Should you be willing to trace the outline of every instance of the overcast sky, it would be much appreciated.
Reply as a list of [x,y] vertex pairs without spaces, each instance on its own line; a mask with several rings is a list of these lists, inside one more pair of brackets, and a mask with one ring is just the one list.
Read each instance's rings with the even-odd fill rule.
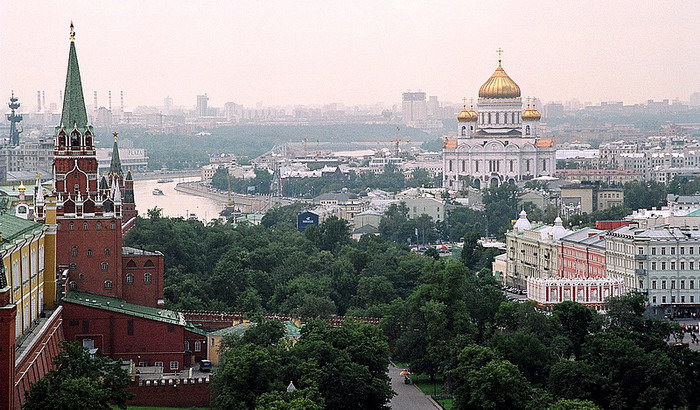
[[56,1],[2,0],[0,7],[0,100],[5,101],[12,88],[28,107],[36,107],[36,90],[45,90],[47,102],[57,102],[64,85],[69,44],[69,22],[74,20],[77,36],[76,43],[87,103],[92,104],[92,91],[98,91],[101,105],[107,106],[107,91],[112,89],[114,106],[122,89],[125,93],[127,109],[140,105],[162,105],[164,96],[171,95],[177,105],[194,106],[197,94],[209,93],[210,105],[220,106],[229,101],[250,105],[317,104],[335,102],[350,104],[398,103],[403,91],[420,89],[445,101],[460,101],[464,97],[476,97],[480,85],[491,75],[497,64],[496,48],[503,47],[503,68],[520,86],[524,96],[535,96],[544,101],[578,99],[582,101],[622,100],[627,103],[666,98],[688,99],[690,93],[700,90],[700,3],[696,1],[444,1],[374,0],[264,1],[86,0]]

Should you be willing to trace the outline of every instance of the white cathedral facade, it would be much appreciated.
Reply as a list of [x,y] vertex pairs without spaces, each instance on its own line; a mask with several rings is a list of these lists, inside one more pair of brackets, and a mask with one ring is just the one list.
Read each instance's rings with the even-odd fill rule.
[[529,105],[523,110],[520,87],[504,72],[499,58],[499,64],[495,72],[479,89],[477,107],[464,108],[458,115],[458,127],[456,139],[446,139],[443,150],[443,187],[461,191],[469,186],[480,189],[498,186],[505,183],[514,183],[542,176],[553,176],[556,167],[554,141],[539,137],[539,123],[541,116],[534,106]]

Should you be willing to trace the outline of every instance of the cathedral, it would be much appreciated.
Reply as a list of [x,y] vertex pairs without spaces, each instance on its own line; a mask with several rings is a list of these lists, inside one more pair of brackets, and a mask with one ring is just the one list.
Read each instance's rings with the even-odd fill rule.
[[542,176],[550,176],[554,174],[556,164],[554,143],[552,139],[540,138],[539,129],[540,114],[534,105],[529,104],[523,109],[520,87],[508,76],[503,68],[499,57],[498,66],[493,74],[479,89],[477,106],[464,107],[457,117],[458,122],[457,137],[445,139],[443,150],[443,187],[455,190],[463,190],[470,186],[479,189],[498,186],[505,183],[513,184]]

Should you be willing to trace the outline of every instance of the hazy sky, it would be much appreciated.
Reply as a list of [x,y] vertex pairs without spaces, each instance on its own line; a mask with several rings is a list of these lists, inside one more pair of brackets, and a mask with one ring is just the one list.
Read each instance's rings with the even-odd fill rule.
[[261,100],[265,105],[316,104],[342,101],[348,104],[397,103],[403,91],[420,89],[447,101],[460,101],[464,97],[476,97],[480,85],[490,76],[497,64],[496,48],[503,47],[503,68],[520,86],[524,96],[536,96],[544,101],[575,99],[583,101],[623,100],[627,103],[677,97],[686,101],[690,93],[700,90],[700,3],[696,1],[446,1],[374,0],[264,1],[86,0],[56,1],[2,0],[0,7],[0,100],[5,102],[12,88],[28,107],[36,107],[36,90],[46,90],[46,102],[55,102],[64,85],[69,44],[69,22],[75,21],[78,53],[87,103],[92,104],[92,91],[98,91],[101,105],[107,105],[107,90],[113,91],[113,105],[118,104],[118,90],[125,91],[127,109],[140,105],[161,105],[166,94],[173,97],[176,105],[194,106],[196,94],[208,93],[211,105],[220,106],[230,100],[250,106]]

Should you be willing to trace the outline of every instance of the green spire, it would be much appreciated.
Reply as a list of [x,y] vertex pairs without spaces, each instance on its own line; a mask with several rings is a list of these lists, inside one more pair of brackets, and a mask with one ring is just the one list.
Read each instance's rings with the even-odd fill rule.
[[88,124],[88,119],[84,99],[80,73],[74,40],[75,35],[71,21],[71,37],[68,66],[64,97],[61,125],[68,129],[72,129],[75,124],[79,128],[85,128]]
[[115,131],[113,134],[114,138],[114,141],[112,154],[110,168],[110,174],[113,175],[123,176],[123,173],[120,159],[117,139],[118,137],[118,132]]

